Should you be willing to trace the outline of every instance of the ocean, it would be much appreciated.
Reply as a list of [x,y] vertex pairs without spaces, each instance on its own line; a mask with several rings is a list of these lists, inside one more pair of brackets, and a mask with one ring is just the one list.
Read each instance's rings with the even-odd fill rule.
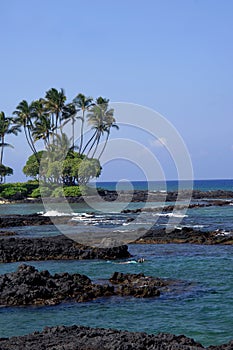
[[[60,272],[78,273],[85,274],[95,281],[106,279],[110,278],[114,271],[137,273],[141,272],[147,275],[164,278],[170,278],[182,281],[182,289],[150,299],[141,299],[114,297],[98,299],[94,301],[85,303],[67,303],[56,306],[36,307],[0,307],[0,337],[7,337],[15,335],[22,335],[36,330],[40,331],[46,326],[79,324],[88,326],[124,329],[132,331],[144,331],[150,333],[166,332],[185,335],[193,338],[206,346],[221,344],[232,339],[233,307],[233,246],[212,246],[185,244],[151,245],[129,244],[129,250],[134,259],[144,257],[146,261],[142,264],[120,264],[116,261],[91,260],[87,261],[56,261],[28,262],[40,270],[48,269],[51,273]],[[146,212],[139,216],[135,214],[122,214],[121,209],[126,207],[132,209],[144,207],[145,203],[112,203],[103,203],[97,208],[85,203],[72,204],[71,216],[76,232],[81,234],[97,230],[124,234],[141,225],[155,225],[159,227],[166,227],[171,217],[176,218],[172,212],[165,215]],[[233,200],[229,199],[229,205],[190,209],[177,215],[177,227],[188,226],[203,230],[220,230],[222,234],[229,234],[233,229]],[[57,235],[67,227],[44,226],[32,227],[9,227],[21,237],[36,237]],[[25,204],[0,205],[0,215],[13,214],[24,214],[47,211],[42,204],[30,204]],[[219,190],[233,190],[233,180],[199,180],[194,182],[194,188],[202,191]],[[1,273],[14,272],[20,263],[1,263]],[[110,190],[116,188],[116,183],[101,183],[100,187]],[[167,183],[167,190],[172,191],[176,189],[177,182],[171,181]],[[147,184],[140,182],[133,183],[135,189],[146,189]],[[55,211],[56,215],[61,215],[64,207],[58,205]],[[162,203],[150,202],[145,205],[151,207],[157,207]],[[156,183],[149,187],[158,190],[162,190],[160,184]],[[187,182],[182,182],[182,188],[187,189]],[[135,220],[127,222],[129,218]]]
[[116,190],[118,184],[122,190],[129,190],[133,187],[136,190],[145,190],[150,189],[156,191],[167,189],[167,191],[176,191],[179,183],[180,189],[191,189],[203,191],[221,190],[232,191],[233,189],[233,179],[218,179],[216,180],[196,180],[192,181],[188,180],[182,180],[178,182],[177,180],[169,180],[165,182],[161,181],[131,181],[129,184],[128,181],[110,182],[96,182],[96,186],[109,190]]

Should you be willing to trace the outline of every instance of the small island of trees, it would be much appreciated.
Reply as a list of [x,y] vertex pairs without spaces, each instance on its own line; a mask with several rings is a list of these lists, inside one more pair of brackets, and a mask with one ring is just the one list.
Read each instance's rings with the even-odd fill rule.
[[[0,197],[19,199],[28,196],[36,197],[49,195],[58,196],[62,195],[71,196],[80,195],[80,187],[84,188],[91,178],[97,178],[101,172],[100,159],[105,150],[109,137],[112,128],[118,129],[114,115],[114,110],[109,107],[109,100],[102,97],[94,99],[79,93],[71,102],[67,102],[67,98],[63,89],[52,88],[46,92],[44,97],[29,103],[25,100],[20,102],[10,117],[6,116],[4,112],[0,112],[0,146],[1,150],[0,157]],[[5,184],[6,176],[13,175],[13,169],[3,163],[5,147],[14,147],[6,142],[7,136],[12,133],[17,136],[20,132],[24,133],[27,143],[32,153],[23,168],[23,174],[34,179],[24,184]],[[89,127],[88,133],[84,133],[86,122]],[[76,140],[77,130],[79,130],[78,142]],[[102,148],[98,147],[103,138]]]

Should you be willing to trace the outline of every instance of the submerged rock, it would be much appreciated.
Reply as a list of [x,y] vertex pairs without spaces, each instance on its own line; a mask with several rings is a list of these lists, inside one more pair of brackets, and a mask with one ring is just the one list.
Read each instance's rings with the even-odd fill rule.
[[99,248],[84,246],[62,235],[50,237],[32,238],[8,237],[0,238],[0,262],[14,262],[19,261],[42,260],[52,260],[75,259],[105,259],[109,260],[114,259],[127,258],[131,256],[126,245],[115,247]]

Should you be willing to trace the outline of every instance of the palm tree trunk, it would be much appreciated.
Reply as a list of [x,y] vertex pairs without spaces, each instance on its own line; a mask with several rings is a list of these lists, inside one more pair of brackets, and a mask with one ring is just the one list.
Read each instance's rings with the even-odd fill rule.
[[[38,157],[36,149],[33,148],[33,142],[31,143],[30,139],[32,138],[28,136],[31,134],[29,132],[29,130],[27,134],[27,130],[26,126],[24,126],[24,127],[24,131],[26,139],[31,150],[35,156],[38,163],[39,165],[40,163],[40,161]],[[28,134],[29,133],[29,135]]]
[[1,136],[2,145],[1,150],[0,162],[1,166],[3,163],[3,159],[4,145],[3,147],[4,143],[4,135]]
[[[83,155],[85,151],[93,139],[95,136],[96,138],[97,131],[97,129],[95,132],[89,140],[85,146],[81,154],[82,155]],[[90,150],[88,153],[89,155]]]
[[79,153],[83,152],[82,151],[83,139],[84,125],[84,116],[85,112],[83,109],[82,113],[82,117],[81,130],[80,146]]
[[96,145],[93,153],[91,158],[93,159],[98,147],[100,141],[100,137],[101,135],[99,132],[97,139]]
[[110,132],[108,131],[104,146],[103,147],[101,152],[98,158],[98,160],[99,160],[104,152],[107,145],[108,140],[109,138]]
[[74,126],[75,122],[74,118],[72,118],[72,148],[74,151]]

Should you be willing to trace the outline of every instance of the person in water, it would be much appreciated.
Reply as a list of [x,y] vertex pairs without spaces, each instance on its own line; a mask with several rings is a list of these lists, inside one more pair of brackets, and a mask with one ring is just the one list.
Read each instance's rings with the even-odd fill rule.
[[143,258],[144,257],[140,258],[137,260],[138,263],[142,263],[146,260]]

